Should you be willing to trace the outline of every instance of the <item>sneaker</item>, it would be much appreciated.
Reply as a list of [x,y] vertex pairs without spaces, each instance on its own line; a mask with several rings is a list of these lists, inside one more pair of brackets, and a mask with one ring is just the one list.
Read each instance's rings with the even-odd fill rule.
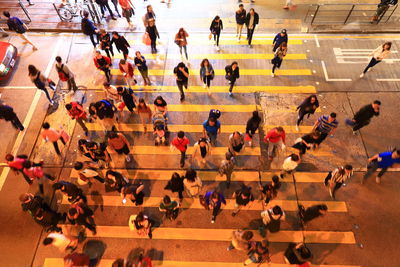
[[376,183],[379,184],[381,183],[381,178],[377,176],[376,179]]
[[232,214],[232,218],[233,217],[237,215],[237,212],[232,212],[231,216]]
[[231,92],[229,92],[229,96],[232,97],[233,95],[233,93]]
[[296,124],[295,128],[298,133],[299,131],[299,126],[297,125]]
[[372,71],[373,68],[371,67],[366,71],[368,72]]
[[249,146],[252,147],[253,143],[252,145],[252,141],[249,141]]
[[112,19],[113,20],[117,20],[117,18],[113,16]]
[[357,132],[356,131],[352,131],[353,135],[357,135]]
[[361,73],[359,77],[362,78],[364,77],[364,73]]
[[329,188],[329,193],[332,199],[334,199],[333,193],[331,188]]
[[289,5],[288,7],[287,5],[282,8],[284,9],[289,9]]
[[127,155],[126,157],[126,161],[129,162],[131,161],[130,155]]
[[273,73],[271,73],[271,77],[275,77],[275,74]]
[[253,48],[252,47],[251,43],[250,45],[248,45],[249,48]]
[[50,106],[53,106],[54,105],[54,101],[52,99],[50,102]]
[[215,222],[214,218],[213,220],[212,218],[211,223],[214,224]]
[[207,88],[207,86],[204,82],[203,87],[203,88]]
[[216,46],[216,50],[219,51],[220,51],[220,50],[219,46]]

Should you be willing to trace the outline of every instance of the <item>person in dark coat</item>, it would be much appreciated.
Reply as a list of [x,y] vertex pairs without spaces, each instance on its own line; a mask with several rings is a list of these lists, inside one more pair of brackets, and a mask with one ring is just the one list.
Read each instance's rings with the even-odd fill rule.
[[149,35],[151,42],[151,52],[153,53],[157,53],[156,44],[156,39],[160,37],[154,20],[150,20],[148,23],[148,26],[146,27],[146,31]]
[[356,131],[369,124],[371,120],[374,116],[379,116],[379,112],[381,103],[379,100],[375,100],[372,104],[369,104],[362,107],[354,116],[352,120],[346,119],[346,124],[352,127],[353,127],[353,134],[356,134]]
[[114,57],[114,53],[111,41],[111,37],[109,33],[107,33],[104,29],[100,29],[99,33],[100,49],[104,50],[109,58],[110,58]]
[[240,76],[238,64],[235,60],[231,65],[227,65],[225,68],[226,76],[225,74],[226,81],[227,79],[230,85],[229,90],[229,96],[232,96],[232,90],[234,86],[236,81]]
[[249,146],[250,146],[254,145],[252,143],[253,136],[259,127],[261,120],[261,119],[259,116],[259,115],[258,111],[253,111],[252,117],[247,121],[246,128],[246,134],[245,141],[247,141],[249,142]]
[[300,265],[309,262],[312,258],[312,254],[310,250],[303,244],[305,243],[297,243],[299,244],[293,243],[289,243],[288,247],[285,252],[284,255],[285,260],[287,263]]
[[295,144],[292,147],[296,149],[299,156],[301,156],[305,154],[307,150],[314,148],[316,148],[318,145],[318,139],[320,138],[320,134],[318,131],[314,131],[316,132],[313,132],[303,136],[303,137],[297,139]]
[[304,116],[307,114],[308,114],[308,118],[311,114],[314,114],[316,110],[319,106],[319,103],[316,95],[315,94],[308,97],[298,106],[296,110],[298,110],[298,119],[296,125],[296,130],[299,131],[299,129],[298,127],[303,120]]
[[112,31],[112,36],[111,45],[114,44],[115,44],[116,47],[119,53],[120,51],[123,55],[125,60],[127,59],[129,53],[129,49],[128,49],[130,46],[125,37],[118,34],[118,32],[114,31],[113,33]]
[[283,61],[283,58],[286,56],[287,52],[287,45],[284,41],[275,52],[274,57],[271,61],[271,62],[273,65],[271,76],[274,77],[275,77],[275,72],[276,68],[280,68],[281,65]]
[[213,20],[210,26],[210,31],[213,36],[215,42],[216,48],[216,50],[218,51],[220,50],[219,45],[219,40],[221,32],[223,28],[223,24],[222,21],[219,16],[216,16]]
[[259,17],[258,13],[255,12],[254,8],[251,8],[249,12],[250,13],[247,13],[245,22],[247,30],[247,38],[249,47],[251,48],[252,46],[251,44],[253,35],[255,30],[255,27],[258,25],[259,21]]
[[[89,15],[89,12],[85,10],[83,14],[84,16],[81,21],[81,27],[82,31],[85,35],[89,36],[94,48],[96,48],[96,46],[99,42],[99,39],[97,33],[97,29],[94,25],[92,21],[88,19]],[[96,37],[97,42],[95,42],[94,37],[95,35]]]
[[103,18],[105,18],[105,12],[106,8],[108,10],[110,15],[113,20],[117,20],[116,19],[109,5],[108,0],[95,0],[95,1],[100,7],[101,13]]
[[105,178],[105,183],[110,187],[121,193],[122,188],[126,186],[129,182],[130,181],[126,178],[120,173],[116,171],[110,170],[109,169],[106,173]]
[[314,205],[305,209],[305,207],[304,206],[300,204],[299,207],[299,213],[300,217],[304,224],[314,219],[322,216],[326,214],[328,210],[328,209],[327,205],[323,204],[318,205]]
[[275,52],[278,48],[284,41],[287,45],[288,43],[288,37],[286,29],[282,29],[280,33],[277,34],[273,40],[272,47],[273,45],[273,52]]
[[136,97],[134,94],[132,89],[130,88],[121,87],[117,87],[118,94],[121,95],[122,98],[126,106],[130,112],[133,112],[136,107],[135,101],[136,103],[137,101]]
[[236,36],[238,37],[238,41],[240,41],[242,32],[243,25],[245,24],[246,20],[246,11],[243,4],[239,4],[239,8],[235,13],[235,18],[237,26],[237,32]]
[[17,129],[18,130],[23,131],[24,129],[24,127],[16,114],[11,106],[0,104],[0,119],[3,119],[12,123],[13,127]]
[[183,199],[184,184],[183,181],[184,180],[184,176],[180,176],[178,173],[174,172],[172,175],[171,179],[168,182],[168,183],[164,189],[169,190],[170,190],[173,192],[178,192],[178,193],[180,201],[181,203]]
[[174,71],[173,71],[176,78],[176,82],[181,95],[180,100],[181,101],[183,101],[185,98],[183,87],[188,88],[188,84],[189,70],[183,62],[180,62],[174,69]]
[[42,197],[38,195],[34,195],[30,193],[25,193],[21,195],[20,195],[19,199],[21,202],[21,206],[23,211],[27,212],[33,217],[36,215],[39,210],[50,210],[50,208],[43,198]]
[[75,203],[79,201],[83,201],[84,203],[88,202],[82,191],[78,186],[72,183],[65,181],[61,180],[53,184],[53,189],[56,190],[60,190],[63,194],[67,196],[69,202],[71,203]]

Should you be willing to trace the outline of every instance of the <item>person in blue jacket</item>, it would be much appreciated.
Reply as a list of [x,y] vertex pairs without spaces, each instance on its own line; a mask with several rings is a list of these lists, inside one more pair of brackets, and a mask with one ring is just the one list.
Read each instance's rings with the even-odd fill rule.
[[221,209],[221,205],[223,204],[226,205],[226,201],[224,196],[223,194],[216,191],[217,190],[211,190],[213,191],[208,191],[204,197],[205,203],[207,209],[211,209],[213,210],[211,223],[215,223],[216,217]]
[[272,47],[273,45],[273,52],[275,52],[280,45],[284,42],[287,44],[288,44],[288,37],[286,29],[282,29],[280,33],[277,34],[273,40]]
[[[96,46],[99,42],[99,37],[97,33],[98,31],[91,20],[89,20],[89,13],[88,11],[84,11],[82,20],[81,21],[81,27],[82,31],[84,34],[89,36],[94,48],[96,48]],[[96,37],[97,42],[95,42],[94,37],[95,35]]]
[[372,175],[379,167],[381,170],[376,177],[376,183],[380,183],[381,182],[381,178],[383,175],[387,170],[389,168],[396,164],[400,164],[400,151],[398,148],[397,150],[384,152],[379,154],[377,154],[372,157],[368,159],[367,171],[363,177],[361,183],[363,184],[368,177]]

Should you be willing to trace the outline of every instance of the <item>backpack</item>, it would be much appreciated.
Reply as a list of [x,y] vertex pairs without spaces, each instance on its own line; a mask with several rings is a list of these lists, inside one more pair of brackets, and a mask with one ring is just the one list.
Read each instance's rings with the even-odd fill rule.
[[61,81],[68,81],[69,79],[69,75],[63,70],[64,64],[62,64],[61,67],[56,66],[56,67],[58,74],[59,77]]
[[211,109],[209,113],[209,118],[212,118],[219,119],[221,115],[221,111],[217,109]]
[[42,89],[45,88],[45,83],[43,83],[40,79],[40,73],[39,71],[36,77],[33,81],[35,85],[38,89]]
[[8,21],[8,25],[12,27],[9,28],[11,28],[17,33],[18,33],[22,34],[26,32],[26,30],[24,26],[22,26],[24,25],[18,22],[16,18],[10,18]]

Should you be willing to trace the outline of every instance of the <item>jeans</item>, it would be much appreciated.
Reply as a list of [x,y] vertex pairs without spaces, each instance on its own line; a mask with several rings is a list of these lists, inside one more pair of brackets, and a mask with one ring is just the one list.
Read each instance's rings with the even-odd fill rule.
[[328,133],[321,133],[320,137],[316,140],[316,144],[320,145],[326,138],[328,135]]
[[183,89],[184,86],[187,90],[188,86],[188,81],[179,81],[177,80],[176,82],[181,95],[181,99],[184,99],[185,97]]
[[[94,47],[97,47],[95,46],[99,43],[98,36],[95,32],[94,34],[90,34],[89,37]],[[95,35],[96,37],[97,42],[95,42],[94,37]]]
[[182,54],[182,47],[185,53],[186,58],[188,61],[187,47],[188,46],[179,46],[181,56]]
[[114,54],[112,46],[109,47],[111,48],[106,48],[104,49],[108,57],[110,58],[114,56]]
[[182,152],[183,151],[179,151],[181,152],[181,156],[180,163],[181,167],[184,167],[185,163],[186,155],[186,151]]
[[251,45],[252,39],[254,32],[254,26],[253,29],[249,29],[248,27],[247,32],[247,34],[248,44]]
[[278,150],[280,145],[281,145],[281,141],[279,141],[275,143],[269,142],[267,144],[267,155],[270,157],[276,157],[277,151]]
[[148,71],[147,69],[145,70],[139,70],[140,74],[141,74],[144,81],[145,85],[149,85],[151,84],[150,80],[148,76]]
[[219,44],[220,32],[215,32],[214,34],[213,32],[214,40],[215,41],[217,46],[219,46]]
[[121,16],[118,10],[118,0],[111,0],[112,4],[113,3],[115,10],[119,17],[120,16]]
[[221,204],[217,205],[213,208],[212,217],[213,215],[213,220],[215,220],[217,215],[218,215],[219,212],[221,208]]
[[234,86],[236,81],[236,77],[235,79],[231,79],[230,82],[229,92],[232,92]]
[[78,88],[77,87],[74,77],[71,77],[67,82],[68,90],[71,91],[71,89],[75,92],[76,92]]
[[101,67],[100,70],[102,70],[105,74],[107,81],[110,82],[111,78],[111,73],[110,69],[105,67]]
[[[380,168],[377,160],[373,160],[372,162],[367,165],[367,171],[362,179],[365,180],[370,176],[379,168]],[[378,174],[377,176],[380,177],[382,177],[387,170],[389,168],[381,168],[381,170]]]
[[213,76],[209,75],[208,76],[204,76],[203,79],[204,85],[205,83],[208,88],[210,87],[211,77]]
[[108,1],[106,4],[100,5],[101,13],[103,17],[104,15],[104,13],[106,9],[108,10],[110,15],[112,16],[110,17],[114,17],[114,15],[108,3]]
[[381,60],[378,60],[373,57],[367,66],[364,70],[363,73],[365,74],[368,70],[368,69],[373,67],[377,64],[381,62]]
[[207,135],[210,140],[210,143],[214,146],[216,145],[217,133],[207,132]]
[[43,91],[44,91],[45,94],[50,103],[52,103],[52,100],[48,91],[45,87],[43,88],[37,88],[39,89]]
[[151,40],[151,51],[153,52],[157,52],[156,45],[156,38],[152,39],[154,38],[150,38]]
[[85,123],[83,122],[87,120],[82,118],[77,118],[76,121],[81,127],[84,131],[84,132],[88,132],[88,129],[85,124]]
[[57,154],[57,155],[61,155],[61,153],[58,146],[58,143],[57,143],[59,139],[60,141],[61,139],[61,141],[63,144],[64,146],[66,143],[63,138],[60,138],[56,141],[52,143],[54,144],[53,145],[55,150]]
[[366,126],[371,122],[369,121],[356,121],[353,127],[353,131],[356,131],[362,128],[362,127]]
[[299,109],[298,118],[296,125],[300,125],[300,124],[303,120],[304,116],[307,114],[311,114],[311,113],[300,110]]

